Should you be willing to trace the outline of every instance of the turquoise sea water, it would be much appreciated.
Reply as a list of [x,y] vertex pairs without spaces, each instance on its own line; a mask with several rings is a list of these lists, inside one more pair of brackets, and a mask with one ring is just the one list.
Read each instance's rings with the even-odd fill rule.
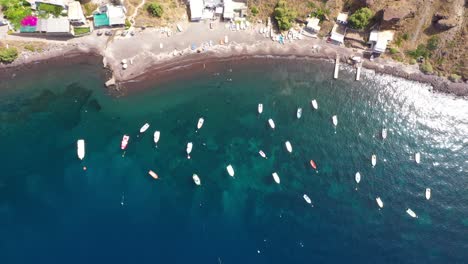
[[[468,100],[430,92],[428,86],[387,76],[366,73],[361,82],[355,82],[352,73],[341,71],[339,80],[331,80],[332,65],[321,62],[278,60],[269,59],[235,63],[225,62],[206,73],[163,84],[123,97],[111,97],[102,86],[103,81],[97,66],[85,65],[66,66],[0,81],[0,154],[2,169],[0,176],[0,263],[344,263],[464,263],[468,257]],[[80,138],[86,139],[86,158],[81,162],[76,155],[76,140]],[[132,136],[124,158],[119,146],[124,133]],[[190,161],[186,157],[185,148],[188,141],[195,142]],[[161,130],[161,138],[157,149],[153,142],[154,130]],[[191,179],[194,172],[200,176],[203,185],[196,187]],[[151,126],[146,133],[138,136],[138,130],[147,121]],[[205,124],[199,132],[195,132],[198,118],[204,116]],[[225,169],[231,163],[235,170],[235,178],[229,177]],[[423,193],[426,187],[432,188],[432,198],[427,202]],[[268,117],[274,119],[277,127],[274,131],[267,126]],[[271,173],[277,171],[282,184],[274,184]],[[151,169],[158,173],[160,180],[154,180],[146,173]],[[388,138],[382,141],[380,134],[382,127],[388,128]],[[310,99],[318,100],[319,111],[312,111]],[[287,139],[294,149],[290,155],[283,146]],[[309,168],[310,158],[318,164],[318,173]],[[304,108],[302,119],[296,119],[296,107]],[[377,153],[377,166],[372,169],[370,156]],[[257,103],[264,103],[264,114],[257,115]],[[353,179],[358,170],[363,178],[358,186]],[[414,219],[404,212],[410,207],[419,217]],[[302,199],[305,193],[313,200],[313,208]],[[379,210],[375,200],[379,195],[385,207]],[[339,116],[336,130],[331,122],[332,115]],[[415,164],[415,152],[421,152],[421,164]],[[262,148],[269,158],[263,160],[257,153]]]

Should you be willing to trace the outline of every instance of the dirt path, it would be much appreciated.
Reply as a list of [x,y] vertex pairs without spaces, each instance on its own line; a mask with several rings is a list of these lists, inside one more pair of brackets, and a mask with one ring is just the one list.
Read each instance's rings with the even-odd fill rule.
[[429,12],[431,11],[430,4],[422,3],[423,9],[421,12],[421,15],[418,17],[422,17],[422,19],[420,19],[416,27],[416,29],[411,41],[413,45],[419,38],[420,33],[422,28],[426,23]]
[[133,14],[129,17],[129,21],[131,22],[132,26],[132,28],[135,23],[135,18],[138,13],[139,9],[143,6],[144,6],[144,5],[146,1],[144,0],[142,0],[142,1],[135,9]]

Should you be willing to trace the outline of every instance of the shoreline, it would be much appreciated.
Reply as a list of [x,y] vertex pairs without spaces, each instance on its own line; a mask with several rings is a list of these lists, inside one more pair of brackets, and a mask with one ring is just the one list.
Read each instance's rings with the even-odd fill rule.
[[[179,74],[188,75],[195,75],[203,71],[202,65],[259,58],[320,60],[334,63],[336,54],[340,54],[340,62],[353,66],[349,59],[354,55],[352,49],[337,46],[323,45],[318,48],[312,43],[300,43],[296,42],[283,45],[273,42],[259,41],[253,44],[244,44],[216,45],[212,49],[199,53],[188,50],[179,51],[183,55],[174,55],[174,51],[167,53],[160,53],[157,59],[150,56],[144,59],[141,64],[126,70],[121,69],[120,61],[110,56],[106,56],[106,52],[100,52],[100,49],[79,45],[64,45],[59,49],[51,49],[46,52],[30,56],[22,57],[13,63],[0,65],[0,78],[10,78],[22,73],[47,65],[60,67],[60,65],[82,63],[101,64],[107,80],[115,77],[115,85],[113,89],[119,93],[123,90],[141,90],[152,83],[177,79]],[[468,97],[468,84],[451,82],[445,78],[432,75],[427,75],[408,66],[390,61],[373,62],[364,60],[362,65],[365,69],[418,82],[430,84],[434,91],[451,94],[462,97]],[[334,74],[330,72],[330,79]]]

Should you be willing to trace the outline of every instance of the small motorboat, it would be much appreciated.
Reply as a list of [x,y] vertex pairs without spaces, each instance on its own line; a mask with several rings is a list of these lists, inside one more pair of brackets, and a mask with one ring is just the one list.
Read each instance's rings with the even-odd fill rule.
[[297,111],[296,115],[298,120],[299,119],[300,119],[302,115],[302,108],[298,108]]
[[336,115],[333,115],[332,118],[332,122],[334,126],[337,126],[338,122],[338,120]]
[[309,204],[313,203],[312,202],[308,195],[306,194],[304,194],[303,197],[305,201]]
[[374,153],[371,158],[371,161],[372,167],[375,167],[377,161],[377,157]]
[[274,129],[275,129],[275,125],[274,121],[270,118],[269,120],[268,118],[268,122],[271,128]]
[[380,208],[383,208],[384,205],[380,197],[377,197],[376,200],[377,203]]
[[406,211],[408,215],[409,215],[413,218],[417,218],[417,216],[415,212],[409,208],[406,210]]
[[227,34],[224,38],[224,42],[226,45],[229,41]]
[[149,169],[148,174],[155,179],[156,179],[160,178],[158,176],[154,171],[150,170]]
[[83,139],[79,139],[77,142],[77,154],[79,159],[82,160],[84,159],[85,155],[85,141]]
[[201,182],[199,176],[197,174],[193,174],[192,178],[193,178],[194,183],[198,186],[202,185],[201,184]]
[[359,183],[361,180],[361,176],[360,172],[357,172],[355,175],[355,179],[356,183]]
[[131,138],[127,135],[124,135],[122,140],[121,143],[121,149],[124,150],[125,150],[128,144],[129,138]]
[[318,108],[318,104],[316,100],[314,98],[311,102],[313,109],[317,110]]
[[145,123],[140,129],[140,133],[144,133],[149,127],[150,126],[149,123]]
[[226,167],[228,174],[232,177],[234,177],[234,170],[231,164],[230,164]]
[[193,146],[193,144],[194,143],[190,142],[188,143],[187,144],[186,150],[187,156],[187,158],[190,159],[190,154],[192,150]]
[[260,115],[263,111],[263,104],[261,103],[259,104],[258,105],[258,112]]
[[259,153],[261,157],[266,158],[266,154],[261,150],[260,149]]
[[382,139],[386,139],[387,137],[387,129],[385,128],[383,128],[381,133]]
[[277,184],[280,184],[280,180],[279,176],[275,171],[273,174],[272,172],[272,176],[274,180]]
[[313,169],[316,170],[317,170],[317,166],[315,162],[312,160],[310,160],[310,164]]
[[199,118],[197,125],[197,130],[198,130],[203,126],[204,122],[204,118]]
[[154,142],[157,146],[157,144],[160,138],[160,131],[155,131],[154,134]]
[[418,165],[420,162],[420,156],[421,156],[419,152],[418,152],[416,153],[415,154],[415,160]]
[[290,142],[288,141],[285,142],[285,146],[287,150],[287,151],[291,153],[292,151],[292,146]]
[[425,196],[428,201],[431,197],[431,189],[430,188],[426,188],[425,192]]

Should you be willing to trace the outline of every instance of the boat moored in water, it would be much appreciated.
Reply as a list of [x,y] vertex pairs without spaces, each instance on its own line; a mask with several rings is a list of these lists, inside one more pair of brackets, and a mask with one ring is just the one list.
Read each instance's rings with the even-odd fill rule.
[[285,146],[287,150],[287,151],[291,153],[292,151],[292,146],[290,142],[288,141],[285,142]]
[[234,177],[234,170],[231,164],[230,164],[226,167],[228,174],[232,177]]
[[155,179],[156,179],[160,178],[158,176],[154,171],[150,170],[149,169],[148,174]]
[[261,157],[266,158],[266,154],[261,150],[260,149],[259,153]]
[[272,172],[272,176],[274,180],[277,184],[280,184],[280,180],[279,176],[275,171],[273,174]]
[[313,109],[317,110],[318,108],[318,104],[316,100],[314,98],[311,102]]
[[408,215],[409,215],[413,218],[416,218],[417,216],[415,212],[409,208],[406,210],[406,211]]
[[383,128],[381,133],[382,139],[386,139],[387,137],[387,129],[385,128]]
[[124,150],[125,150],[128,144],[129,138],[131,138],[127,135],[124,135],[121,142],[121,149]]
[[425,192],[425,196],[428,201],[431,197],[431,189],[430,188],[426,188]]
[[372,167],[375,167],[377,161],[377,157],[374,153],[371,158],[371,161]]
[[300,119],[302,115],[302,108],[298,108],[297,111],[296,115],[298,120],[299,119]]
[[144,133],[149,127],[150,126],[149,123],[145,123],[140,129],[140,133]]
[[315,162],[312,160],[310,160],[310,164],[313,169],[316,170],[317,170],[317,166]]
[[377,197],[376,200],[377,203],[380,208],[383,208],[384,205],[380,197]]
[[313,203],[312,202],[308,195],[306,194],[304,194],[303,197],[305,201],[309,204]]
[[268,122],[271,128],[274,129],[275,129],[275,125],[274,121],[270,118],[269,120],[268,118]]
[[338,122],[337,116],[335,115],[333,115],[332,118],[332,122],[335,127],[337,126]]
[[356,172],[355,177],[356,184],[357,182],[358,184],[361,180],[361,176],[360,172]]
[[198,175],[197,174],[193,174],[192,178],[194,182],[197,186],[200,186],[201,185],[201,181]]
[[258,105],[258,113],[261,114],[262,114],[263,110],[263,105],[264,104],[260,103]]
[[416,153],[415,154],[415,160],[418,165],[420,162],[420,156],[421,156],[419,152],[418,152]]
[[197,125],[197,130],[198,130],[203,126],[204,122],[204,118],[200,117],[202,118],[199,118]]
[[84,159],[85,155],[85,143],[84,139],[79,139],[77,142],[77,154],[79,159],[82,160]]
[[160,138],[160,131],[155,131],[154,134],[154,143],[157,144]]
[[187,156],[187,158],[190,159],[190,154],[192,150],[193,146],[193,144],[194,143],[190,142],[188,143],[187,144],[186,150]]

